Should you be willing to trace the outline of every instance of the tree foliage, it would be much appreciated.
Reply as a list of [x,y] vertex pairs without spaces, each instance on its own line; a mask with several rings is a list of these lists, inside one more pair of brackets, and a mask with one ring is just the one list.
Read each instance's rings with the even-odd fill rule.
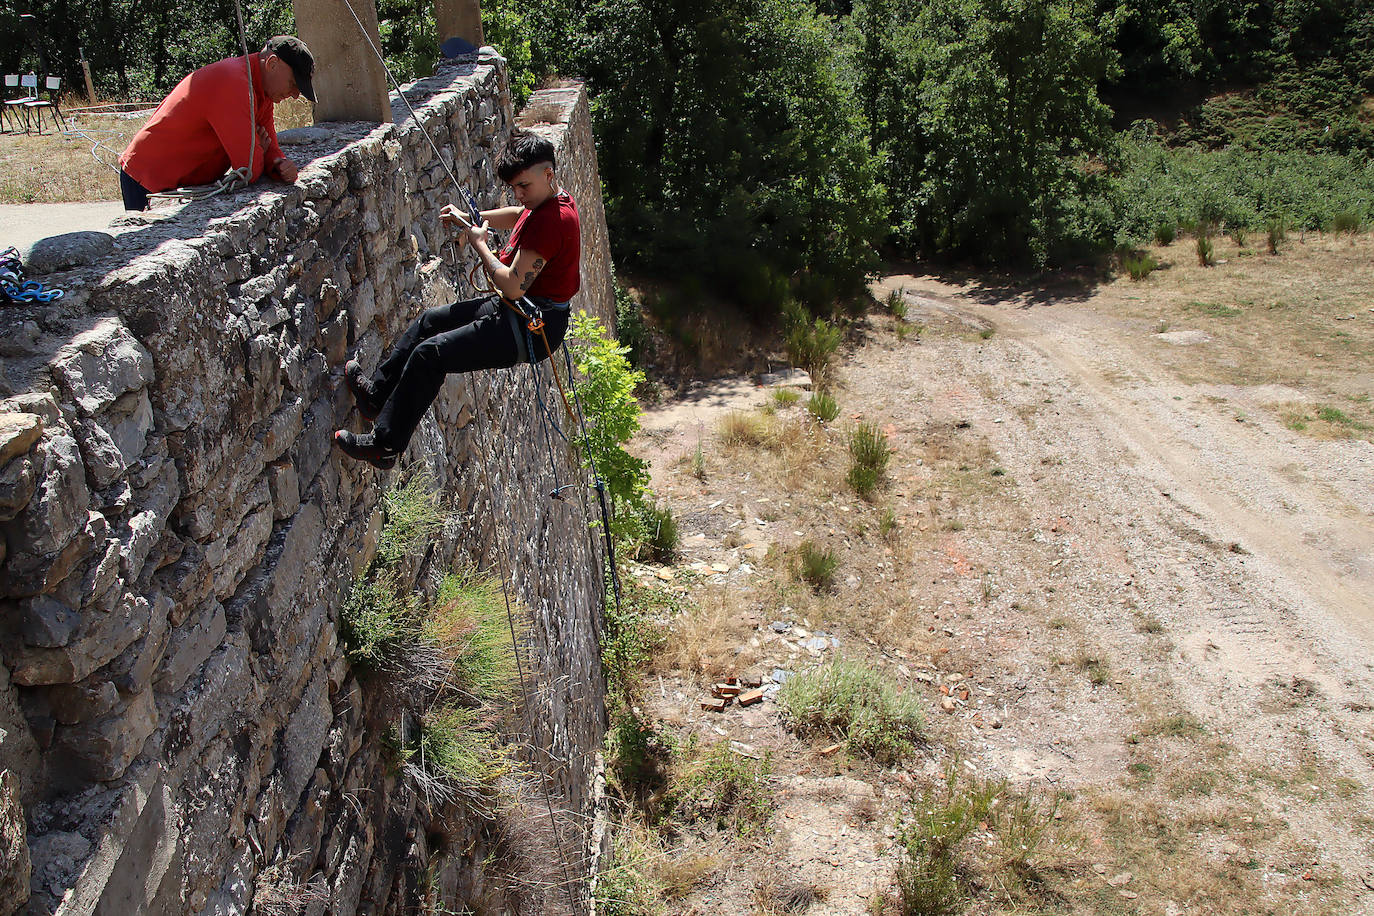
[[893,198],[893,232],[903,247],[952,254],[986,262],[1032,260],[1040,264],[1101,240],[1110,230],[1110,212],[1100,210],[1101,184],[1091,166],[1113,152],[1110,111],[1097,95],[1098,82],[1113,72],[1115,62],[1102,25],[1082,0],[952,0],[912,7],[894,0],[862,0],[854,15],[856,57],[874,145],[883,155]]
[[804,0],[597,0],[589,7],[575,61],[593,89],[602,174],[608,190],[608,215],[616,226],[617,255],[634,266],[698,274],[719,285],[747,306],[777,309],[791,284],[813,301],[854,291],[873,262],[872,243],[881,235],[882,194],[853,93],[835,50],[831,24]]

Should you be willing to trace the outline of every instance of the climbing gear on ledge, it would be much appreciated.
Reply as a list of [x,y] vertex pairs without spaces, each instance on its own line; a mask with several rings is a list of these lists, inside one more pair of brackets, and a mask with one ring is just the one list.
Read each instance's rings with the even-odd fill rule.
[[347,430],[337,430],[334,435],[335,443],[345,454],[354,459],[364,461],[381,470],[388,470],[394,467],[399,456],[398,452],[388,450],[376,442],[373,433],[357,434]]
[[48,288],[38,281],[25,279],[25,271],[17,249],[11,246],[0,253],[0,304],[13,304],[33,302],[47,303],[59,300],[66,294],[59,288]]

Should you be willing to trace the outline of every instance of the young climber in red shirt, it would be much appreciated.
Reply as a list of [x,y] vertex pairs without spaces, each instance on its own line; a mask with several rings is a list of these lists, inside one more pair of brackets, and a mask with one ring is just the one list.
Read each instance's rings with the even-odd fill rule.
[[[482,211],[482,224],[463,230],[499,293],[425,310],[406,330],[370,376],[355,359],[345,365],[345,380],[363,417],[375,421],[371,434],[336,430],[334,441],[345,454],[384,469],[393,467],[449,373],[511,367],[520,362],[545,360],[561,345],[569,320],[569,301],[580,287],[580,223],[575,201],[557,186],[553,143],[530,131],[516,130],[496,166],[499,177],[511,187],[519,206]],[[543,335],[532,335],[533,353],[528,353],[525,320],[500,298],[518,302],[526,313],[544,322]],[[509,242],[495,255],[487,244],[488,229],[512,230]],[[440,220],[449,225],[463,221],[452,204],[441,209]]]

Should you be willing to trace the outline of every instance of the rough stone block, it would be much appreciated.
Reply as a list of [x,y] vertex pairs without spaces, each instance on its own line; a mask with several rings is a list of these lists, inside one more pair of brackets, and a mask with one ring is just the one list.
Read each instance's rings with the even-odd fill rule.
[[3,527],[12,553],[24,553],[40,556],[55,553],[63,549],[85,526],[90,496],[76,439],[64,431],[51,429],[35,451],[38,480],[34,494],[22,512]]
[[26,686],[65,684],[81,681],[119,655],[147,631],[151,609],[146,598],[125,592],[109,613],[89,609],[81,614],[79,627],[61,648],[33,647],[22,644],[18,639],[6,639],[0,647],[14,682]]
[[78,611],[47,595],[40,595],[32,598],[21,600],[2,613],[7,620],[6,629],[23,639],[25,643],[31,646],[47,648],[58,648],[68,645],[81,626],[81,617]]
[[77,336],[60,350],[50,365],[55,378],[63,390],[86,416],[93,416],[111,405],[123,394],[146,386],[154,380],[153,358],[148,351],[117,318],[99,318],[93,327]]
[[70,757],[69,761],[80,775],[100,781],[112,781],[123,775],[158,726],[158,713],[152,691],[146,691],[131,699],[112,715],[68,728],[59,729],[56,741],[58,747]]
[[175,605],[169,596],[159,593],[151,596],[148,631],[106,667],[105,672],[121,694],[128,696],[143,692],[152,684],[152,680],[165,656],[170,634],[170,615]]
[[0,413],[0,464],[4,464],[25,453],[37,442],[43,431],[43,420],[34,414],[5,411]]
[[0,859],[5,865],[0,871],[0,913],[9,914],[17,913],[30,897],[31,860],[26,835],[26,823],[21,805],[18,775],[6,769],[0,769]]
[[120,703],[119,694],[113,682],[101,679],[98,674],[78,684],[58,685],[48,689],[44,698],[53,718],[62,725],[74,725],[106,715]]
[[7,521],[13,518],[27,505],[35,490],[37,481],[34,463],[29,457],[17,457],[0,468],[0,522]]
[[226,634],[227,624],[224,605],[213,599],[194,616],[171,632],[166,653],[155,677],[154,684],[161,693],[177,693],[222,642]]

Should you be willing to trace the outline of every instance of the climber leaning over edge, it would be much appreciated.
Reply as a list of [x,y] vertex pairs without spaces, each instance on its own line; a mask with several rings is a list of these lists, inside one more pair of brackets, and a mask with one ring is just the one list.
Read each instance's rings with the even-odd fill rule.
[[[367,375],[355,359],[345,365],[345,379],[364,419],[375,419],[372,433],[357,434],[346,430],[335,431],[335,442],[345,454],[386,470],[394,465],[449,373],[511,367],[525,359],[525,321],[499,297],[516,300],[526,296],[522,309],[545,322],[543,335],[534,337],[530,360],[545,360],[561,344],[568,325],[570,300],[580,287],[580,221],[574,200],[557,186],[553,143],[531,132],[516,129],[498,162],[497,173],[512,189],[519,206],[482,211],[482,224],[463,230],[501,296],[495,294],[425,310],[398,339],[372,375]],[[514,230],[500,254],[493,254],[487,244],[488,228]],[[440,211],[441,221],[450,226],[461,221],[451,204]]]

